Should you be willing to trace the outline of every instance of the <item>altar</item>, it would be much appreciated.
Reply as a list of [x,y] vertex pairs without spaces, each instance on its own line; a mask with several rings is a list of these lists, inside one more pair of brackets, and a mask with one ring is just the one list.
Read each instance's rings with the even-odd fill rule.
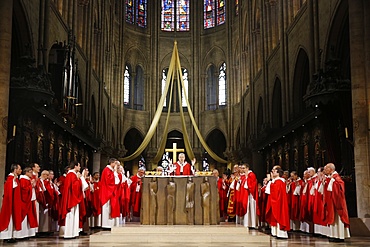
[[144,176],[143,181],[141,207],[141,213],[140,220],[142,225],[216,225],[220,223],[217,182],[216,177],[212,176]]

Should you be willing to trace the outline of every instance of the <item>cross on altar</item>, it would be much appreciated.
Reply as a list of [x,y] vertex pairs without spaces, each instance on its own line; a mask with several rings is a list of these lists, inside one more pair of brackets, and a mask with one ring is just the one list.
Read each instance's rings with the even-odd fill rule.
[[177,160],[177,152],[183,152],[186,150],[182,149],[177,149],[177,143],[174,142],[173,145],[172,149],[165,149],[166,152],[170,152],[173,153],[173,162],[174,164]]

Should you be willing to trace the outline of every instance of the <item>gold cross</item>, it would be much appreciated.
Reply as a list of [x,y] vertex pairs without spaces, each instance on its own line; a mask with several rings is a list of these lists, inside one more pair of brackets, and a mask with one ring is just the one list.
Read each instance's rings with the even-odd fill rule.
[[186,150],[182,149],[177,149],[177,143],[173,143],[173,148],[171,149],[165,149],[166,152],[170,152],[173,153],[173,162],[174,164],[177,160],[177,152],[183,152]]

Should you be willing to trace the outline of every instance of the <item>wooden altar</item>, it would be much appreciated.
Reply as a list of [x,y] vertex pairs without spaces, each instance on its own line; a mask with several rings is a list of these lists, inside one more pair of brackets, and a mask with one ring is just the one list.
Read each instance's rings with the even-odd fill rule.
[[141,215],[140,220],[142,225],[215,225],[219,224],[219,203],[216,177],[212,176],[177,176],[171,177],[165,176],[145,176],[143,182],[141,208]]

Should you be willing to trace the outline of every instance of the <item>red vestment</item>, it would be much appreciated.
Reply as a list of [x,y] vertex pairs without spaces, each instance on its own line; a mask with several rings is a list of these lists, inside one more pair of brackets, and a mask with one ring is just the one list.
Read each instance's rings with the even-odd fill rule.
[[300,220],[299,215],[300,217],[300,192],[302,191],[301,189],[304,185],[304,183],[302,179],[298,178],[295,182],[294,180],[290,185],[290,191],[289,189],[290,199],[290,219],[293,220]]
[[119,183],[115,185],[114,197],[111,198],[111,218],[115,218],[120,217],[121,210],[120,201],[121,201],[122,189],[121,185],[122,179],[123,178],[122,173],[118,173]]
[[70,212],[72,208],[80,204],[83,199],[82,182],[80,178],[78,178],[76,173],[73,170],[69,171],[64,182],[64,189],[62,193],[62,198],[61,202],[59,223],[60,227],[65,225],[65,221],[66,215]]
[[105,167],[102,173],[100,181],[100,195],[101,205],[103,205],[105,204],[112,198],[116,188],[114,170],[113,172],[113,167],[112,169],[109,165]]
[[268,198],[268,194],[265,193],[266,189],[266,185],[264,185],[261,189],[259,197],[258,205],[260,210],[260,215],[259,220],[262,224],[262,222],[267,222],[266,219],[265,215],[266,213],[266,207]]
[[100,199],[100,181],[93,181],[93,190],[91,194],[92,212],[93,216],[97,216],[101,214],[102,210],[102,205]]
[[240,217],[244,216],[247,212],[248,200],[249,192],[248,190],[244,188],[247,181],[246,179],[246,175],[245,174],[241,174],[238,181],[236,189],[236,215],[240,216]]
[[308,220],[308,195],[309,191],[308,189],[308,185],[307,181],[305,181],[302,186],[300,196],[300,216],[299,218],[301,222],[307,222]]
[[[21,199],[19,181],[11,172],[8,176],[6,181],[4,185],[4,192],[1,211],[0,212],[0,231],[3,231],[7,229],[10,222],[10,218],[12,217],[14,229],[17,231],[21,231],[21,225],[22,221],[21,214]],[[13,189],[13,183],[16,182],[17,186]]]
[[259,199],[258,190],[258,184],[257,179],[255,173],[250,170],[249,169],[247,176],[247,182],[249,194],[251,194],[253,198],[256,202],[256,213],[259,217],[260,213],[259,205],[258,201]]
[[128,185],[127,180],[122,183],[121,184],[122,189],[121,192],[121,203],[120,201],[121,208],[121,212],[123,217],[129,216],[130,210],[130,205],[129,207],[130,201],[130,189]]
[[326,225],[333,225],[335,220],[335,212],[338,214],[342,222],[346,228],[349,228],[349,219],[346,202],[345,197],[345,185],[339,174],[336,172],[334,172],[331,177],[327,178],[324,189],[324,221]]
[[24,175],[23,174],[20,178],[20,182],[21,200],[21,220],[23,221],[27,215],[27,217],[30,228],[34,228],[38,227],[38,224],[35,205],[33,201],[31,201],[32,195],[32,188],[31,179],[28,177]]
[[142,189],[142,182],[141,177],[137,176],[139,175],[133,175],[135,176],[131,177],[132,182],[130,186],[130,208],[132,208],[133,214],[133,216],[138,217],[140,216],[141,201]]
[[173,164],[176,165],[175,175],[177,176],[182,175],[194,175],[192,169],[191,170],[192,165],[185,161],[182,166],[182,173],[181,170],[181,166],[178,160],[177,162]]
[[220,178],[219,177],[217,181],[217,185],[219,196],[219,202],[220,216],[222,217],[227,214],[227,207],[228,199],[227,195],[229,188],[228,181]]
[[235,189],[237,184],[238,178],[234,178],[234,179],[231,178],[229,193],[229,197],[228,206],[227,212],[229,216],[234,217],[236,213],[236,189]]
[[280,230],[289,231],[290,229],[290,224],[288,204],[285,180],[279,177],[272,181],[270,187],[270,194],[268,198],[268,201],[266,209],[266,218],[271,226],[277,226],[277,222],[279,224]]
[[313,223],[317,225],[325,225],[324,218],[324,211],[323,192],[323,188],[321,191],[319,190],[322,185],[323,187],[323,185],[321,181],[317,181],[317,190],[315,190],[314,202],[313,211]]

